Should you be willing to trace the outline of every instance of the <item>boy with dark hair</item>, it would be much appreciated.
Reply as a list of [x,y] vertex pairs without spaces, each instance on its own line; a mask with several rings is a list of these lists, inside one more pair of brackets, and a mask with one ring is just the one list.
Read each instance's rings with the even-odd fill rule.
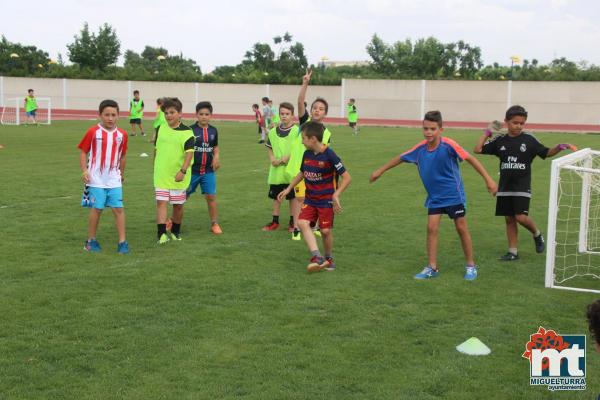
[[205,197],[211,222],[211,232],[217,235],[223,233],[218,221],[218,215],[216,197],[216,171],[220,166],[218,140],[218,132],[216,128],[209,123],[212,116],[213,110],[212,104],[207,101],[201,101],[196,106],[196,113],[197,121],[191,127],[195,138],[194,147],[194,162],[192,166],[192,176],[190,185],[187,190],[187,198],[194,192],[199,184],[201,188],[201,192]]
[[[290,158],[291,144],[291,140],[293,136],[298,134],[298,126],[294,124],[293,118],[294,112],[294,106],[287,102],[280,103],[279,112],[281,121],[280,125],[270,130],[268,136],[266,144],[270,162],[270,166],[268,178],[269,190],[268,197],[273,199],[273,206],[272,221],[261,229],[264,231],[271,231],[276,230],[279,226],[279,219],[281,202],[278,198],[279,193],[285,189],[289,184],[290,180],[285,173],[285,167]],[[294,193],[290,192],[286,197],[290,204],[290,218],[288,230],[294,231]]]
[[164,123],[166,123],[164,113],[161,108],[163,100],[163,98],[157,98],[156,102],[157,106],[155,114],[155,118],[153,122],[154,133],[152,138],[151,140],[154,144],[156,133],[158,131],[158,127]]
[[269,129],[279,126],[280,122],[281,122],[280,118],[279,113],[275,107],[272,99],[269,99],[268,103],[271,110],[271,114],[273,115],[272,120],[272,126],[269,127]]
[[36,98],[34,94],[34,89],[28,89],[28,94],[25,98],[25,101],[24,105],[28,123],[37,124],[36,118],[36,114],[38,107]]
[[127,133],[117,127],[119,112],[118,104],[112,100],[103,100],[99,106],[99,113],[100,123],[88,129],[78,146],[80,150],[80,166],[82,173],[82,180],[86,186],[81,206],[90,207],[88,222],[88,238],[85,243],[84,249],[91,252],[98,252],[102,249],[96,238],[97,229],[102,211],[106,207],[110,207],[115,217],[115,222],[119,238],[117,251],[122,254],[129,254],[129,249],[125,232],[125,215],[123,209],[122,180],[123,182],[128,139]]
[[[308,87],[312,74],[312,70],[307,69],[303,78],[297,102],[300,128],[309,120],[322,123],[328,112],[328,102],[319,96],[311,103],[310,114],[306,108],[307,104],[305,100]],[[304,153],[306,149],[303,144],[302,137],[299,131],[292,139],[290,158],[286,170],[289,180],[293,179],[299,173]],[[295,209],[299,210],[304,200],[305,192],[305,182],[301,180],[295,188]],[[327,127],[324,127],[322,144],[329,145],[331,138],[331,133]],[[292,234],[292,240],[300,240],[300,232],[296,229]],[[320,235],[319,231],[315,229],[315,234]],[[296,221],[299,215],[294,215]]]
[[[301,127],[302,141],[306,149],[303,156],[300,171],[287,187],[278,196],[278,200],[282,201],[294,188],[300,181],[305,180],[306,192],[303,206],[298,219],[298,224],[301,230],[308,248],[311,253],[311,258],[307,268],[308,272],[317,272],[324,269],[331,271],[336,268],[333,258],[333,230],[334,213],[340,213],[342,209],[339,198],[351,181],[351,176],[346,170],[340,159],[333,150],[323,143],[323,139],[325,128],[320,122],[312,121],[306,123]],[[320,225],[324,250],[324,258],[320,252],[310,224],[318,221]],[[337,187],[338,176],[342,176],[342,183]]]
[[554,156],[563,150],[572,148],[571,144],[559,144],[551,149],[547,148],[531,134],[523,130],[528,114],[522,106],[515,105],[506,110],[505,121],[509,133],[493,136],[494,122],[485,130],[483,135],[479,138],[474,150],[477,154],[496,155],[500,160],[500,176],[496,207],[496,215],[505,217],[508,252],[498,259],[502,261],[513,261],[519,259],[518,250],[518,225],[521,225],[531,232],[535,243],[536,253],[542,253],[545,249],[545,244],[543,236],[533,220],[529,215],[529,208],[531,196],[531,164],[536,156],[543,159]]
[[349,124],[349,125],[353,130],[353,134],[356,135],[359,133],[359,129],[357,124],[358,120],[358,116],[354,98],[350,98],[348,103],[347,106],[347,116]]
[[273,113],[270,105],[269,104],[269,99],[270,98],[266,97],[261,98],[263,107],[262,112],[264,120],[264,124],[265,134],[266,135],[271,128],[272,121],[273,117]]
[[597,352],[600,352],[600,299],[587,306],[587,319],[589,327],[590,332],[594,341],[594,345]]
[[409,150],[394,158],[372,173],[369,182],[374,182],[386,171],[405,162],[416,164],[422,181],[428,194],[425,205],[428,209],[427,240],[428,265],[419,273],[415,275],[415,279],[428,279],[437,277],[439,273],[437,262],[437,254],[438,232],[442,215],[445,214],[454,221],[455,227],[459,235],[466,262],[464,280],[473,280],[477,279],[477,267],[474,261],[471,237],[466,222],[466,199],[463,182],[460,172],[459,161],[466,161],[484,178],[489,193],[495,194],[497,189],[495,183],[478,160],[468,153],[456,142],[441,135],[443,131],[443,123],[441,113],[437,111],[430,111],[424,115],[423,126],[423,135],[425,139]]
[[[194,156],[194,135],[192,130],[181,123],[182,103],[177,97],[164,99],[161,109],[165,114],[166,123],[159,126],[156,136],[154,159],[154,178],[155,194],[157,206],[156,215],[158,244],[163,244],[171,240],[181,240],[180,232],[183,215],[183,207],[187,197],[186,190],[190,185],[191,178],[188,169],[192,165]],[[167,235],[167,216],[169,202],[173,207],[172,217],[171,238]]]
[[260,111],[258,104],[253,104],[252,107],[255,116],[255,120],[258,126],[259,142],[257,143],[261,144],[265,142],[265,139],[264,118],[261,112]]
[[140,98],[140,94],[138,90],[134,90],[133,94],[134,98],[131,100],[129,105],[130,109],[130,123],[132,128],[132,132],[131,136],[136,136],[136,126],[138,126],[141,132],[141,136],[145,136],[142,124],[144,105],[144,101]]

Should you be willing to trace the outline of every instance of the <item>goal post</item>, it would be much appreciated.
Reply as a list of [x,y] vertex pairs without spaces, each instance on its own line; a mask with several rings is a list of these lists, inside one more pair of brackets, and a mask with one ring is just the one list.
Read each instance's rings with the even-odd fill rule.
[[[24,101],[24,97],[20,97],[18,98],[12,98],[4,100],[4,106],[0,115],[0,124],[5,125],[20,125],[29,123],[29,119],[25,112]],[[47,125],[51,124],[51,99],[46,97],[36,97],[38,107],[36,111],[35,119],[37,124],[42,124]]]
[[556,159],[552,161],[548,216],[547,245],[545,283],[545,287],[600,293],[600,151],[586,148]]

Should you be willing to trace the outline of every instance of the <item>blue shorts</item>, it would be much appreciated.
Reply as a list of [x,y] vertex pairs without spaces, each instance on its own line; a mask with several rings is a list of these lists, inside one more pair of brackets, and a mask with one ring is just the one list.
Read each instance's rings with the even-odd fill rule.
[[118,208],[123,208],[122,193],[122,187],[113,188],[109,188],[87,187],[87,192],[88,200],[86,205],[82,201],[82,205],[86,207],[90,207],[98,209],[104,209],[105,207]]
[[453,205],[444,207],[436,208],[428,208],[428,215],[447,214],[450,219],[454,220],[458,218],[465,217],[466,215],[466,208],[464,204]]
[[201,188],[201,193],[205,195],[216,195],[216,175],[214,172],[210,172],[200,175],[192,174],[191,181],[190,185],[187,190],[187,195],[188,197],[195,192],[199,184]]
[[34,110],[26,112],[26,115],[29,117],[35,117],[36,115],[36,111],[38,110]]

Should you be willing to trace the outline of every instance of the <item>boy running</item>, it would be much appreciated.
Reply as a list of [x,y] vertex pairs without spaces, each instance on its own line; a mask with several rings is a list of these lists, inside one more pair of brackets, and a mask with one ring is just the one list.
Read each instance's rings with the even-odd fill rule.
[[529,215],[529,208],[531,196],[531,164],[536,156],[543,159],[554,156],[563,150],[574,148],[569,144],[559,144],[551,149],[547,148],[531,134],[523,131],[528,115],[525,109],[518,105],[510,107],[505,113],[505,122],[509,132],[492,138],[492,132],[489,127],[479,139],[473,151],[478,154],[496,155],[500,160],[500,178],[496,206],[496,216],[504,216],[506,225],[506,233],[508,241],[508,252],[498,259],[502,261],[513,261],[519,259],[518,250],[518,223],[526,228],[533,236],[536,252],[541,254],[545,249],[545,244],[543,236],[533,220]]
[[[325,269],[329,271],[335,270],[335,264],[333,260],[333,230],[334,213],[340,213],[342,209],[339,198],[351,181],[351,177],[335,152],[322,142],[325,128],[320,122],[311,121],[304,124],[301,128],[302,142],[306,149],[303,156],[300,171],[287,187],[277,197],[280,202],[291,192],[298,183],[304,180],[306,187],[306,193],[303,205],[298,220],[298,224],[311,255],[310,261],[307,267],[308,272],[317,272]],[[318,222],[320,226],[324,250],[324,258],[320,252],[310,224]],[[339,175],[342,179],[342,183],[336,188]]]
[[190,126],[193,132],[195,138],[194,147],[194,162],[192,166],[192,176],[190,185],[187,190],[187,197],[194,193],[199,185],[207,203],[208,211],[211,223],[211,232],[217,235],[223,233],[218,221],[218,215],[216,197],[216,171],[220,166],[219,157],[218,136],[218,132],[216,128],[209,123],[212,116],[213,110],[212,104],[207,101],[201,101],[196,106],[196,112],[197,122]]
[[[268,136],[266,144],[270,162],[270,166],[268,178],[269,190],[268,197],[273,199],[273,205],[272,222],[266,225],[261,229],[264,231],[271,231],[276,230],[279,226],[279,219],[281,203],[278,198],[279,193],[287,187],[290,181],[285,173],[285,168],[290,158],[291,146],[291,140],[299,131],[293,120],[294,110],[294,106],[288,102],[280,103],[279,114],[281,121],[280,125],[270,130]],[[297,203],[293,201],[294,197],[294,192],[290,192],[286,197],[290,204],[290,218],[288,231],[293,232],[294,228],[294,208]]]
[[37,124],[36,118],[36,114],[38,107],[36,98],[34,94],[34,89],[28,89],[28,94],[25,98],[25,102],[24,105],[28,123]]
[[[154,183],[157,206],[156,215],[158,244],[163,244],[171,240],[181,240],[180,232],[183,215],[183,207],[186,200],[186,189],[190,186],[191,178],[188,169],[193,164],[194,150],[194,135],[192,130],[181,123],[182,103],[178,98],[165,98],[161,108],[165,114],[166,124],[160,125],[156,134],[154,161]],[[167,234],[166,224],[167,224],[168,203],[173,204],[171,235],[171,239]]]
[[131,136],[136,136],[136,126],[138,126],[141,133],[141,136],[145,136],[142,124],[144,106],[144,102],[140,97],[139,90],[134,90],[133,94],[134,96],[130,103],[130,122],[132,130]]
[[119,238],[118,242],[117,251],[122,254],[129,254],[129,248],[125,232],[125,215],[123,209],[122,180],[123,182],[128,139],[127,133],[116,126],[119,114],[118,104],[112,100],[103,100],[99,106],[100,123],[88,129],[78,146],[80,150],[80,166],[82,173],[82,180],[86,186],[82,206],[90,208],[88,220],[88,238],[84,245],[84,249],[91,252],[98,252],[102,249],[96,238],[97,229],[102,211],[106,207],[110,207],[115,217],[115,222]]
[[372,173],[370,179],[371,183],[375,181],[388,170],[405,162],[416,164],[422,181],[428,194],[425,205],[428,209],[427,240],[428,265],[419,273],[415,275],[415,279],[428,279],[437,277],[439,273],[437,258],[438,231],[442,215],[446,214],[453,220],[460,239],[466,262],[464,279],[471,281],[477,279],[477,268],[473,256],[472,242],[466,221],[466,200],[462,178],[460,174],[459,161],[467,161],[484,178],[489,193],[496,194],[497,186],[478,160],[464,150],[458,143],[441,135],[443,131],[442,114],[438,111],[431,111],[426,113],[423,122],[423,135],[425,139],[406,152],[394,158]]

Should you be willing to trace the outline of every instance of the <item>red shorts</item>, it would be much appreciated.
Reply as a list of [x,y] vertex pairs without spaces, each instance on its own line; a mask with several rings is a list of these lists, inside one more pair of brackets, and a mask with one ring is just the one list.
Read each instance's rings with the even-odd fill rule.
[[303,204],[300,212],[299,219],[307,220],[311,222],[319,222],[319,228],[324,229],[329,229],[333,228],[334,215],[333,208],[321,208]]

